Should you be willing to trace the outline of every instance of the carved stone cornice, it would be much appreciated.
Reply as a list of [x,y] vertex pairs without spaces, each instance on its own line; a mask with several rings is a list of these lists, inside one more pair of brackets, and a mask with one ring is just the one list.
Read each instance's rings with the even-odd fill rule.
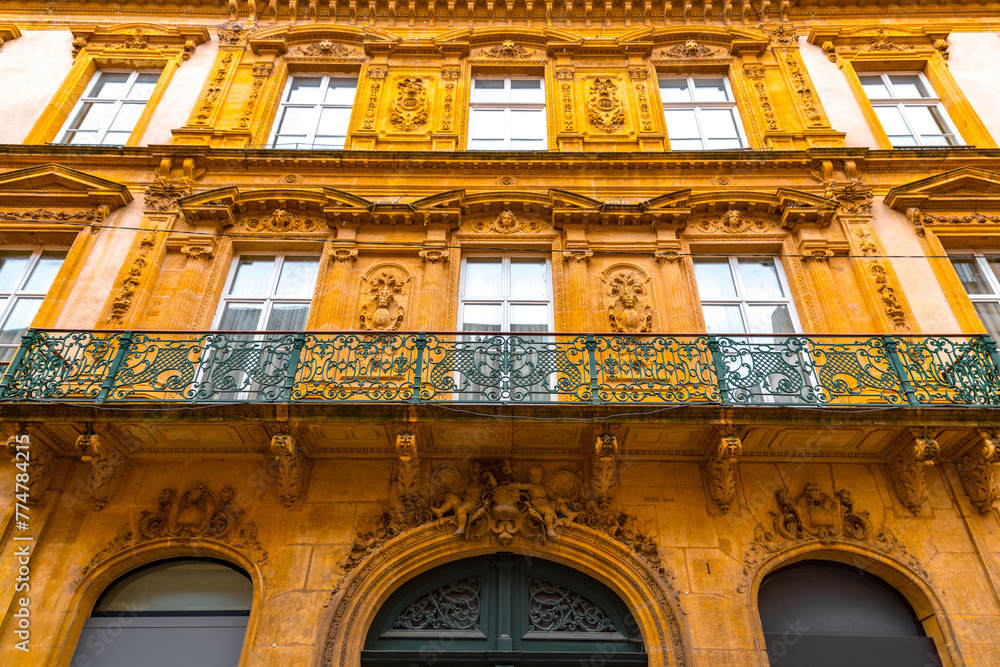
[[913,444],[905,446],[903,451],[891,460],[888,466],[897,495],[906,507],[914,514],[919,514],[923,505],[926,501],[926,490],[924,472],[927,467],[934,465],[934,459],[940,455],[940,448],[937,442],[925,432],[915,436]]
[[1000,490],[997,486],[997,468],[1000,463],[1000,433],[993,431],[981,431],[979,435],[980,441],[956,462],[957,468],[970,501],[982,513],[989,513],[1000,498]]
[[274,435],[271,439],[269,450],[276,466],[276,483],[278,496],[286,507],[290,507],[301,495],[304,489],[306,478],[306,471],[308,462],[295,436],[283,433]]
[[111,500],[118,486],[125,463],[125,457],[105,441],[104,437],[96,433],[91,432],[78,436],[75,445],[75,450],[80,456],[82,462],[89,464],[91,471],[88,481],[89,490],[95,501],[97,511],[104,508]]

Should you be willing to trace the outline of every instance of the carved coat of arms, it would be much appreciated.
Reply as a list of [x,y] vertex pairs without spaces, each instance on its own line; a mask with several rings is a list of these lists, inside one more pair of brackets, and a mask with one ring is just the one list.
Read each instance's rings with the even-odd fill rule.
[[652,331],[653,325],[652,309],[649,303],[648,284],[650,280],[648,276],[643,276],[636,271],[618,270],[600,278],[607,285],[608,315],[612,330],[616,332],[629,333],[644,333]]
[[409,132],[425,125],[428,121],[428,111],[427,86],[421,77],[406,77],[396,81],[397,93],[392,105],[390,117],[390,123],[399,130]]
[[618,92],[618,87],[616,81],[610,78],[597,78],[592,81],[588,91],[588,107],[590,124],[599,130],[606,132],[612,132],[624,126],[625,118],[623,108]]
[[360,308],[359,321],[360,328],[368,330],[390,330],[399,329],[405,318],[406,292],[411,278],[403,275],[402,271],[386,268],[374,271],[363,278],[359,296],[363,303]]

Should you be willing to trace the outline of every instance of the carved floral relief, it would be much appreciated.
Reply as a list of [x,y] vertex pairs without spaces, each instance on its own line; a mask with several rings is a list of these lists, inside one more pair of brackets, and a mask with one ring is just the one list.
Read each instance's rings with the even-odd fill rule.
[[359,309],[358,321],[360,329],[373,330],[396,330],[400,328],[405,318],[410,286],[412,279],[404,268],[395,264],[383,264],[372,268],[362,279],[358,297]]
[[605,287],[604,293],[609,321],[612,331],[624,333],[645,333],[653,331],[653,295],[649,276],[635,265],[616,265],[605,271],[600,278]]
[[478,233],[489,233],[505,235],[510,235],[520,233],[538,233],[543,231],[544,227],[542,222],[538,220],[524,220],[511,212],[508,206],[495,217],[478,220],[471,225],[471,231]]
[[625,117],[616,79],[610,78],[596,78],[590,84],[587,91],[588,119],[591,125],[601,131],[609,133],[622,128],[625,122]]
[[404,77],[396,81],[396,95],[392,103],[389,121],[393,127],[404,132],[410,132],[418,129],[428,123],[428,92],[427,85],[421,77]]

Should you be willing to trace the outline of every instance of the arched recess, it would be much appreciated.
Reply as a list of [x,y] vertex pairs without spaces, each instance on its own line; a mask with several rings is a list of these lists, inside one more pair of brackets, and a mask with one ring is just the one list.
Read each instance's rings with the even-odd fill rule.
[[158,561],[180,557],[207,558],[220,560],[231,564],[249,574],[253,587],[252,604],[239,661],[240,666],[247,664],[261,622],[263,602],[265,598],[265,577],[260,565],[238,549],[224,543],[202,539],[193,539],[183,544],[173,539],[159,539],[145,542],[122,551],[90,570],[75,584],[75,588],[65,608],[74,611],[67,615],[59,629],[57,640],[52,643],[60,648],[54,656],[53,664],[70,664],[85,624],[101,594],[113,583],[128,573]]
[[943,667],[957,667],[964,664],[954,633],[937,591],[925,577],[903,563],[875,549],[848,542],[838,542],[827,545],[812,541],[782,551],[763,561],[749,579],[746,602],[751,626],[754,630],[756,646],[761,655],[761,664],[769,664],[766,652],[766,642],[757,606],[762,582],[769,575],[790,565],[807,561],[824,561],[838,563],[862,570],[877,577],[894,589],[904,598],[922,625],[926,636],[932,639]]
[[328,628],[322,653],[317,664],[326,667],[359,667],[366,637],[379,609],[401,585],[434,567],[472,557],[506,551],[523,556],[542,558],[574,569],[608,587],[625,605],[638,627],[648,658],[648,667],[679,667],[692,665],[687,650],[689,642],[677,601],[665,581],[630,549],[591,529],[575,525],[567,527],[557,538],[543,544],[519,536],[503,549],[491,541],[469,541],[440,530],[432,523],[407,532],[391,540],[360,562],[340,583],[333,597],[326,621]]

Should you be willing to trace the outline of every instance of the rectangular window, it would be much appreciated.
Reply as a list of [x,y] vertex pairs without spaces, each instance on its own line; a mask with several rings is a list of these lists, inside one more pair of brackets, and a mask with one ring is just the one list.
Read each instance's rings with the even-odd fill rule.
[[319,266],[319,257],[288,254],[274,255],[240,255],[235,259],[228,282],[225,295],[219,308],[215,328],[219,330],[238,331],[299,331],[305,328]]
[[859,74],[861,85],[893,147],[961,145],[962,141],[950,120],[939,98],[935,97],[930,86],[922,73],[894,73],[867,73]]
[[547,260],[528,257],[505,256],[501,257],[469,257],[464,260],[464,273],[460,320],[464,331],[488,332],[508,331],[518,333],[549,332],[552,318],[551,285]]
[[12,358],[24,333],[28,329],[66,256],[66,250],[35,249],[31,250],[5,250],[0,253],[0,327],[0,361],[6,361]]
[[160,72],[130,72],[100,71],[94,77],[83,96],[74,109],[60,137],[59,143],[103,145],[125,145],[132,133],[159,79]]
[[996,340],[1000,341],[1000,254],[985,254],[978,252],[964,252],[950,256],[951,262],[987,332]]
[[470,101],[469,134],[468,146],[469,150],[543,150],[547,149],[544,81],[540,78],[503,78],[477,77],[473,79]]
[[347,134],[357,87],[357,77],[335,76],[294,76],[289,79],[280,104],[272,138],[269,144],[271,148],[312,149],[343,149]]
[[694,264],[696,278],[708,334],[790,334],[797,332],[797,321],[785,277],[776,258],[747,258],[730,257],[695,259]]
[[723,76],[713,77],[674,77],[660,79],[659,85],[671,150],[710,150],[747,148],[747,142],[728,79]]

